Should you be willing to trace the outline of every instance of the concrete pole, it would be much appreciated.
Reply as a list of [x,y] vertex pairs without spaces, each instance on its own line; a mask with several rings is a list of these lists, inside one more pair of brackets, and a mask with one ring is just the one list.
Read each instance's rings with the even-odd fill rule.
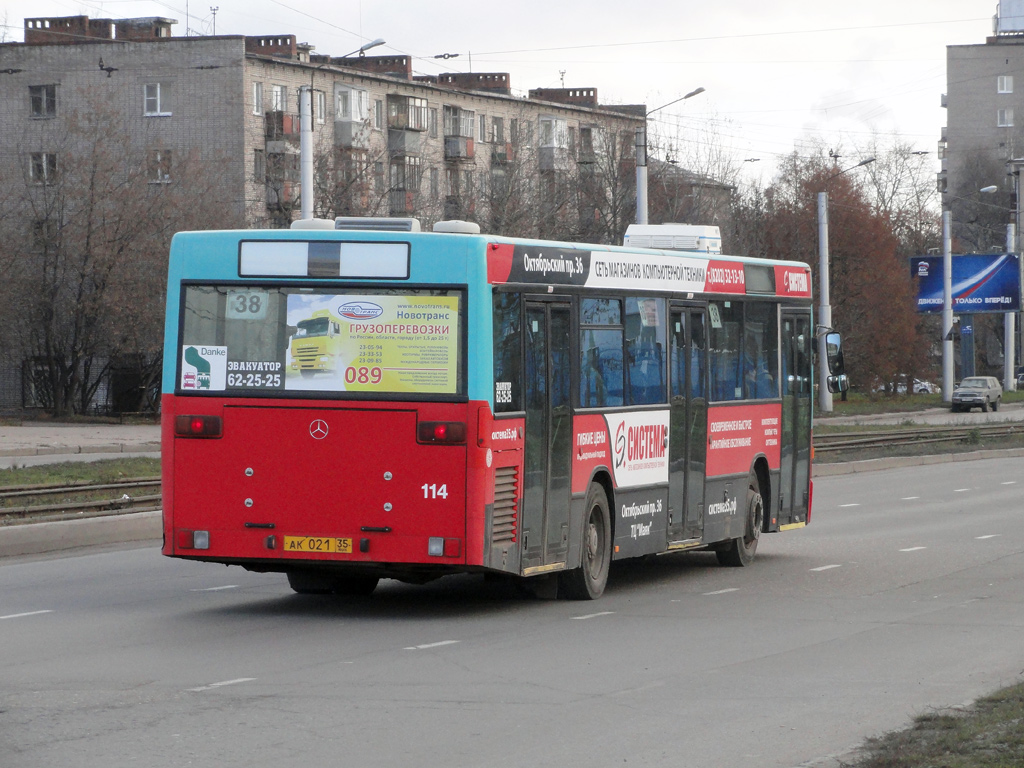
[[[1016,378],[1014,374],[1015,366],[1015,312],[1005,312],[1004,317],[1004,361],[1003,384],[1004,390],[1011,391],[1016,390]],[[1006,248],[1009,253],[1013,253],[1015,249],[1015,224],[1007,224],[1007,233]]]
[[300,202],[301,208],[300,219],[307,220],[313,218],[313,160],[312,137],[312,87],[303,85],[300,89]]
[[943,402],[951,402],[955,372],[954,367],[952,331],[953,327],[953,317],[951,279],[952,264],[951,257],[951,211],[943,211],[942,216],[943,251],[943,292],[942,331],[943,335],[942,350],[943,367],[942,394]]
[[[817,196],[819,249],[819,302],[818,325],[826,329],[831,328],[832,318],[829,290],[828,207],[827,192],[819,192]],[[819,408],[822,413],[830,413],[833,409],[832,393],[827,389],[828,376],[826,334],[819,331],[818,342],[819,389]]]
[[636,224],[648,224],[648,173],[646,151],[646,117],[645,126],[635,130],[636,183]]

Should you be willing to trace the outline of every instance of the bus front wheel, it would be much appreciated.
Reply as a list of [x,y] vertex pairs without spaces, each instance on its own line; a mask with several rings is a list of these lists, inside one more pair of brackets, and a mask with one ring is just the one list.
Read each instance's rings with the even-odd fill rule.
[[570,599],[579,600],[591,600],[599,598],[603,593],[608,579],[611,557],[611,524],[608,500],[604,488],[596,482],[590,485],[586,499],[586,514],[584,522],[581,561],[580,567],[561,573],[559,581],[560,594]]
[[742,567],[750,565],[754,559],[764,519],[764,505],[757,477],[752,475],[749,480],[746,498],[746,511],[743,536],[734,539],[716,550],[717,559],[721,565],[733,567]]

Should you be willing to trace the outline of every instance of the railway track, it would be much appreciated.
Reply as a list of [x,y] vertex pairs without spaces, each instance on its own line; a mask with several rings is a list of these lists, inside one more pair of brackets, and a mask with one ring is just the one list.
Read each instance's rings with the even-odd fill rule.
[[12,486],[0,490],[0,525],[15,525],[21,523],[55,521],[159,510],[161,506],[160,477],[147,477],[102,484],[72,483],[26,486]]
[[1024,434],[1024,423],[1004,423],[987,425],[934,427],[825,434],[815,433],[814,438],[814,447],[816,452],[827,452],[884,446],[973,441],[987,437],[1004,437]]

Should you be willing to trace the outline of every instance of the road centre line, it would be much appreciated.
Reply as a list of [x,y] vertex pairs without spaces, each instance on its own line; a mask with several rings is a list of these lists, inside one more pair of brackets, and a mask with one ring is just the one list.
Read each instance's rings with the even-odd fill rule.
[[0,620],[19,618],[51,613],[54,611],[47,608],[47,610],[42,610],[20,613],[0,616]]
[[1004,481],[999,484],[1003,485],[1009,485],[1016,484],[1017,481]]
[[615,613],[612,611],[604,611],[580,616],[570,617],[571,619],[576,620],[585,620],[601,616],[610,615]]
[[739,591],[739,588],[728,588],[720,590],[706,593],[703,593],[704,596],[711,596],[724,594]]
[[231,589],[239,587],[237,585],[223,585],[225,586],[212,587],[208,588],[196,589],[190,589],[191,592],[211,592]]
[[848,504],[843,504],[839,505],[840,508],[857,507],[861,505],[858,503],[850,503]]
[[240,678],[236,679],[214,683],[204,686],[188,689],[190,692],[202,692],[218,688],[237,684],[256,680],[256,678]]
[[917,500],[921,498],[918,496],[908,496],[910,497],[904,497],[900,499],[902,500]]
[[915,547],[905,548],[898,550],[901,552],[911,552],[928,549],[924,546],[917,546]]
[[448,640],[444,641],[403,648],[406,650],[416,650],[429,649],[458,643],[461,641],[455,640]]
[[994,538],[1001,536],[1001,534],[988,534],[990,535],[986,535],[978,536],[975,538],[978,540],[982,540]]
[[828,565],[822,566],[810,569],[811,572],[819,572],[841,567],[841,564],[830,564]]
[[953,492],[956,493],[967,492],[971,490],[970,488],[961,488],[959,489],[954,489]]

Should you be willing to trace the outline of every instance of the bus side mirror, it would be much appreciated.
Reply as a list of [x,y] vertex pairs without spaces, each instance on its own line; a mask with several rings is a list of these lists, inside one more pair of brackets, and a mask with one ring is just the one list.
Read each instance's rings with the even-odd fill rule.
[[829,375],[827,378],[827,387],[829,392],[833,394],[844,392],[849,389],[848,375],[844,374],[839,375]]
[[845,368],[840,334],[836,332],[828,332],[825,337],[826,347],[827,364],[829,372],[832,376],[845,378]]

